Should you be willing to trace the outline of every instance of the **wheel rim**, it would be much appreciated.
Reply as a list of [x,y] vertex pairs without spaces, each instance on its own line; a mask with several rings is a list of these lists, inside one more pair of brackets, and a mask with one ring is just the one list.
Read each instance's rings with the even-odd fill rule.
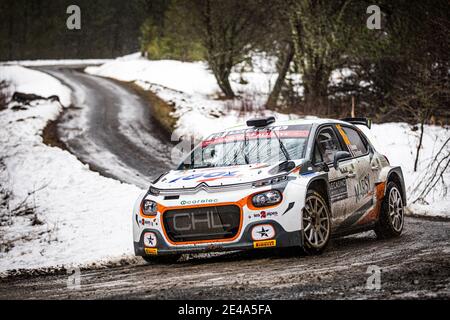
[[326,204],[319,197],[315,196],[311,196],[307,198],[303,215],[303,222],[305,239],[308,243],[310,245],[316,248],[320,248],[325,245],[328,239],[330,232],[330,224],[328,210]]
[[399,232],[403,229],[404,214],[403,201],[400,193],[398,189],[394,187],[390,190],[389,197],[389,218],[392,226],[395,231]]

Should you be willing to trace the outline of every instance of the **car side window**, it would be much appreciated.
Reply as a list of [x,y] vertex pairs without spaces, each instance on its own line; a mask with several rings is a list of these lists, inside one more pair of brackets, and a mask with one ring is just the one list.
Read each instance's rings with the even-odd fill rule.
[[335,152],[341,151],[341,147],[339,143],[338,139],[334,131],[331,127],[326,127],[320,131],[316,139],[316,145],[320,153],[321,157],[325,163],[332,163],[334,159]]
[[318,163],[323,162],[322,156],[319,150],[318,144],[316,141],[314,145],[313,160],[313,164],[317,164]]
[[355,157],[358,157],[367,154],[368,148],[366,144],[361,137],[359,133],[355,129],[347,127],[342,127],[343,130],[347,136],[350,143],[348,146],[351,151]]

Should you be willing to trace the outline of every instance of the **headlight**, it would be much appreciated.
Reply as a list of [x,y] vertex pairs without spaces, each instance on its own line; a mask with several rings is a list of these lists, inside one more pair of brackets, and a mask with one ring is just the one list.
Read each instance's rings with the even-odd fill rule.
[[141,205],[142,213],[147,216],[156,215],[157,213],[157,203],[151,200],[145,199],[144,198]]
[[271,190],[265,192],[259,193],[257,194],[252,197],[252,202],[255,207],[263,207],[277,204],[281,202],[282,198],[282,196],[280,192],[276,190]]

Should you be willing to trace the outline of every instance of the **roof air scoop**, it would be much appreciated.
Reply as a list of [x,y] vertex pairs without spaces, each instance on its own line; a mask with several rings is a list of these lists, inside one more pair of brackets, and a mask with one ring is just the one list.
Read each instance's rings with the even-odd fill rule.
[[275,117],[271,116],[270,117],[260,118],[250,119],[246,121],[247,126],[254,127],[264,127],[269,125],[275,122]]

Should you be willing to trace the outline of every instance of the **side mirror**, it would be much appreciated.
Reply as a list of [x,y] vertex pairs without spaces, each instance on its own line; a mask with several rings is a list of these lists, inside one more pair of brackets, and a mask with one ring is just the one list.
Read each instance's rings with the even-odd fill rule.
[[325,172],[329,172],[329,168],[328,166],[325,162],[321,162],[316,165],[321,169],[321,170]]
[[343,151],[338,151],[334,156],[334,160],[333,165],[335,169],[339,169],[338,168],[339,161],[346,159],[351,158],[351,154],[349,152]]

